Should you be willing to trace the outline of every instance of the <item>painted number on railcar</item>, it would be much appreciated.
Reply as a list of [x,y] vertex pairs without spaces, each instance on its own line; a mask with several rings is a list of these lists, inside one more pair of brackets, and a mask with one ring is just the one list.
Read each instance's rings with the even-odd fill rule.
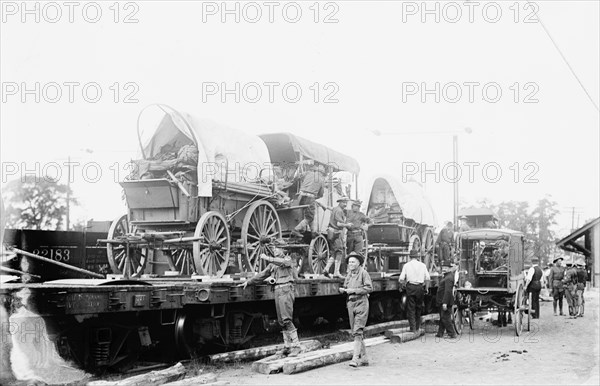
[[41,248],[37,248],[33,250],[33,253],[37,255],[51,259],[55,261],[62,262],[68,262],[71,258],[71,249],[75,249],[77,248],[55,247],[45,247]]

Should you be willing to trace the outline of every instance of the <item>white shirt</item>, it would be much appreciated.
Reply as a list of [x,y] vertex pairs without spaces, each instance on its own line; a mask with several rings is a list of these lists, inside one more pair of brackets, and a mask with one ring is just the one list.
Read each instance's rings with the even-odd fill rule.
[[527,271],[525,282],[525,288],[527,288],[533,277],[535,271],[534,267],[538,266],[538,264],[533,264],[531,268]]
[[400,281],[405,280],[410,283],[417,284],[422,284],[426,281],[430,280],[430,276],[425,265],[421,262],[415,259],[411,259],[408,263],[404,264],[399,279]]

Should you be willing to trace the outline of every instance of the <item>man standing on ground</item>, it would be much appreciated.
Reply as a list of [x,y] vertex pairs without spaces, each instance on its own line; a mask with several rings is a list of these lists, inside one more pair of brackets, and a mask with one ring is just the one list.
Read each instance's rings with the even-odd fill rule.
[[436,296],[436,302],[439,310],[440,318],[438,331],[435,337],[442,338],[444,335],[445,330],[451,339],[456,338],[456,333],[451,320],[451,312],[454,302],[453,289],[455,282],[455,276],[458,266],[454,263],[448,272],[444,276],[444,277],[439,284]]
[[330,244],[330,249],[332,253],[329,258],[323,273],[325,276],[329,277],[329,269],[335,262],[334,277],[342,277],[340,270],[342,260],[344,257],[344,239],[343,230],[346,229],[351,228],[352,224],[348,223],[347,221],[345,208],[349,199],[345,197],[340,197],[337,201],[339,205],[333,209],[331,214],[328,231],[328,237]]
[[421,319],[421,313],[423,305],[424,294],[428,292],[429,286],[430,276],[425,265],[419,261],[420,255],[417,250],[411,250],[409,255],[410,259],[403,267],[399,278],[400,286],[400,291],[405,285],[407,298],[407,314],[409,322],[410,331],[416,332],[420,329]]
[[563,281],[565,296],[567,300],[569,311],[569,316],[574,318],[575,314],[575,309],[577,301],[576,297],[577,293],[576,292],[577,280],[578,280],[576,267],[573,264],[569,263],[565,272],[564,276]]
[[584,296],[584,292],[586,284],[588,277],[587,272],[585,268],[585,264],[583,259],[580,259],[577,263],[577,275],[578,279],[577,286],[577,297],[578,299],[577,316],[582,317],[584,316],[584,303],[585,305]]
[[551,268],[548,279],[549,285],[552,292],[553,298],[553,304],[554,316],[558,315],[557,314],[557,302],[560,310],[560,315],[563,315],[563,306],[564,286],[562,281],[564,277],[565,268],[562,265],[563,258],[558,258],[553,261],[554,266]]
[[539,299],[540,293],[542,288],[541,281],[543,275],[543,271],[539,266],[539,259],[536,257],[532,257],[532,265],[527,272],[525,286],[527,293],[531,293],[531,297],[532,301],[531,307],[533,312],[532,319],[539,319],[540,314]]
[[347,253],[354,252],[363,254],[364,244],[363,232],[370,223],[374,222],[359,210],[362,203],[360,200],[353,200],[351,206],[351,211],[348,212],[347,217],[347,222],[351,224],[347,237]]
[[439,245],[440,257],[442,265],[448,265],[452,259],[451,252],[451,247],[453,243],[454,239],[453,224],[452,222],[447,222],[446,227],[441,230],[435,243]]

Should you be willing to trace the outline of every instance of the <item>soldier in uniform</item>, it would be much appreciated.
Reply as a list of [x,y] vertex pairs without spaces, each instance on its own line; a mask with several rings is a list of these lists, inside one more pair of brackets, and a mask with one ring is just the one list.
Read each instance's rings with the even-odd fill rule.
[[459,232],[462,232],[467,231],[471,229],[467,222],[468,218],[464,215],[460,217],[460,221]]
[[560,315],[563,315],[563,304],[564,288],[562,280],[563,280],[564,276],[565,269],[562,265],[563,258],[558,258],[552,261],[554,265],[551,269],[548,278],[549,287],[552,292],[553,298],[553,304],[554,316],[558,315],[557,314],[557,302],[559,307]]
[[448,333],[450,338],[453,339],[457,337],[451,319],[451,312],[453,304],[454,304],[453,289],[455,282],[455,276],[458,266],[454,263],[440,282],[437,291],[436,298],[436,302],[439,310],[440,318],[438,331],[435,337],[442,338],[444,335],[444,331]]
[[565,291],[565,297],[566,297],[569,309],[569,316],[574,318],[575,314],[575,309],[577,301],[576,296],[576,289],[578,277],[577,276],[577,271],[576,267],[569,263],[565,272],[563,279],[563,284]]
[[348,295],[347,302],[347,306],[352,334],[354,338],[354,351],[352,359],[349,365],[353,367],[364,366],[368,365],[366,349],[363,338],[363,332],[366,325],[369,313],[369,306],[368,295],[373,289],[371,277],[366,270],[361,267],[364,261],[363,255],[352,251],[348,256],[348,273],[345,279],[343,286],[339,288],[339,291]]
[[451,248],[454,239],[453,226],[453,222],[447,222],[446,227],[441,230],[435,243],[439,245],[440,257],[442,264],[447,265],[452,259],[451,252]]
[[340,197],[337,201],[339,206],[333,208],[330,219],[328,231],[328,237],[330,244],[330,249],[332,252],[326,265],[323,272],[325,276],[329,277],[329,269],[335,262],[334,277],[342,277],[340,270],[342,260],[344,256],[344,229],[348,229],[353,225],[347,222],[347,221],[345,208],[349,199],[346,197]]
[[369,224],[373,224],[373,221],[359,210],[362,203],[360,200],[353,200],[351,206],[351,211],[348,212],[347,217],[347,222],[352,224],[348,231],[347,238],[347,252],[349,253],[353,251],[359,253],[363,253],[364,243],[363,232]]
[[584,316],[584,303],[585,305],[584,296],[584,292],[586,284],[588,277],[587,273],[583,259],[580,259],[577,263],[577,275],[578,279],[577,288],[577,296],[578,300],[577,309],[577,316],[582,317]]
[[296,174],[294,180],[301,180],[299,192],[300,199],[299,201],[299,205],[308,205],[303,212],[303,219],[294,229],[293,233],[297,236],[302,237],[304,232],[310,232],[312,228],[310,228],[315,216],[316,210],[315,204],[316,200],[322,197],[324,193],[326,171],[324,165],[315,165],[307,171],[303,173]]
[[[294,357],[299,355],[301,349],[296,328],[293,323],[293,309],[295,298],[294,282],[297,278],[297,273],[294,267],[294,263],[291,257],[285,253],[281,248],[275,247],[275,257],[268,256],[262,253],[260,258],[267,261],[269,264],[264,270],[258,273],[253,277],[238,286],[245,289],[248,284],[260,283],[271,276],[274,280],[274,288],[276,312],[279,324],[281,327],[284,340],[284,349],[277,353],[278,355]],[[278,240],[275,245],[281,246],[286,243]]]
[[538,319],[540,315],[539,299],[540,293],[542,288],[541,281],[543,275],[543,271],[539,266],[539,259],[536,257],[532,257],[532,267],[527,271],[526,278],[525,286],[527,293],[531,293],[532,304],[531,305],[533,312],[532,319]]

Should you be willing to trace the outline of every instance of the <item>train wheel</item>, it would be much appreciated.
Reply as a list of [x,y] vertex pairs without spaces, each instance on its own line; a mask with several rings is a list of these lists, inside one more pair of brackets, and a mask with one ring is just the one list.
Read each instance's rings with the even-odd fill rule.
[[122,275],[127,278],[132,277],[140,277],[143,273],[151,250],[147,248],[137,248],[131,244],[127,243],[125,236],[129,233],[133,233],[133,229],[130,228],[127,215],[124,215],[113,221],[109,229],[108,236],[108,240],[115,240],[124,239],[122,244],[107,243],[107,257],[113,273]]
[[514,321],[513,321],[515,328],[515,332],[516,336],[521,336],[523,329],[523,315],[524,313],[521,307],[521,303],[523,302],[523,289],[521,285],[519,285],[517,291],[514,296],[513,300],[514,304]]
[[317,274],[322,274],[329,258],[329,251],[328,242],[323,235],[319,235],[311,240],[309,248],[308,257],[312,273]]
[[434,258],[434,241],[435,243],[432,227],[423,227],[420,235],[421,241],[421,252],[423,257],[423,261],[429,271],[433,270],[435,265]]
[[261,254],[273,255],[271,242],[275,239],[281,238],[282,234],[279,217],[273,205],[266,201],[260,200],[250,205],[243,220],[241,236],[243,244],[245,261],[245,269],[249,272],[257,272],[265,268],[267,264],[264,260],[260,259]]
[[229,264],[230,247],[231,246],[229,229],[225,218],[221,213],[214,211],[210,211],[201,216],[196,227],[194,237],[201,240],[193,242],[193,257],[196,269],[199,274],[215,277],[222,277]]

